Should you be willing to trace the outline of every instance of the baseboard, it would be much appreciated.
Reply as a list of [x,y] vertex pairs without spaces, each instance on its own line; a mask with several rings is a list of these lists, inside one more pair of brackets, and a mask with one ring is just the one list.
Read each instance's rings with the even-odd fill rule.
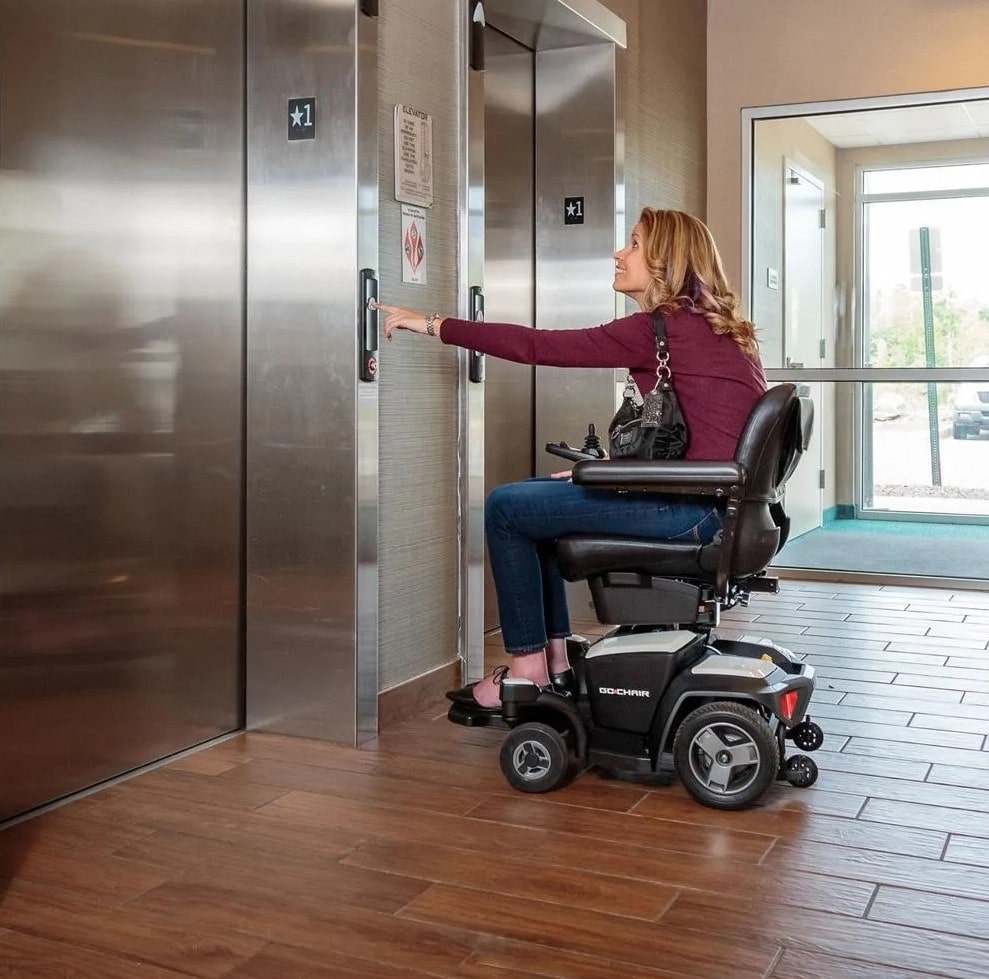
[[855,519],[855,506],[847,504],[838,504],[838,505],[825,509],[822,515],[822,525],[826,525],[836,520]]
[[461,686],[461,662],[457,659],[382,692],[378,695],[378,726],[380,732],[418,714],[428,706],[443,701],[443,693]]

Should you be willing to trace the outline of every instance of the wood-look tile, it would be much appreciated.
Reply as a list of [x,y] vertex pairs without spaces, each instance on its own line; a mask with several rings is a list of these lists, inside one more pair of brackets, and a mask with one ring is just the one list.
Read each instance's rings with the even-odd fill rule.
[[874,884],[803,872],[799,867],[789,868],[785,874],[767,874],[762,866],[727,860],[715,852],[696,856],[686,863],[679,854],[660,848],[611,843],[606,849],[588,847],[584,841],[568,836],[558,836],[550,839],[535,852],[532,859],[565,868],[570,872],[612,875],[621,879],[649,881],[680,889],[693,889],[721,893],[744,893],[748,900],[759,902],[760,906],[773,906],[778,903],[810,908],[831,907],[856,916],[863,915],[875,890]]
[[989,719],[979,720],[968,718],[929,714],[913,714],[908,725],[912,728],[928,730],[955,731],[964,733],[969,732],[985,737],[989,735]]
[[250,760],[282,760],[300,764],[317,765],[323,768],[338,768],[348,771],[372,771],[375,764],[374,753],[315,740],[258,732],[245,732],[237,737],[210,748],[207,753],[239,762]]
[[178,979],[189,974],[184,971],[175,971],[134,958],[129,958],[61,942],[39,936],[13,931],[0,932],[0,975],[7,979],[109,979]]
[[816,797],[822,789],[829,794],[854,793],[856,800],[866,796],[980,811],[989,811],[989,793],[986,789],[932,783],[931,781],[918,781],[880,776],[832,771],[808,791],[816,807]]
[[911,611],[909,604],[907,609],[900,611],[861,607],[852,611],[844,621],[895,627],[904,622],[911,627],[932,626],[936,624],[951,625],[962,625],[964,616],[961,612],[947,609],[934,612],[920,611]]
[[823,748],[814,753],[814,758],[822,773],[833,771],[863,774],[872,774],[896,778],[923,781],[929,772],[930,764],[920,761],[881,757],[873,757],[865,753],[842,751],[835,752]]
[[952,687],[952,689],[967,689],[965,683],[972,680],[983,681],[989,674],[989,668],[979,670],[968,668],[950,667],[941,663],[933,664],[903,661],[902,657],[909,655],[904,653],[892,653],[882,657],[867,656],[857,660],[829,656],[826,660],[815,656],[815,664],[826,665],[830,668],[837,665],[850,669],[856,668],[856,663],[874,669],[886,670],[902,675],[909,675],[914,678],[911,682],[915,685],[922,685],[918,680],[922,681],[935,677],[963,683],[961,687]]
[[931,829],[977,837],[989,838],[989,812],[976,812],[968,810],[898,801],[869,799],[860,815],[859,820],[888,823],[894,825]]
[[933,703],[929,700],[914,699],[897,696],[879,696],[851,691],[846,694],[841,701],[843,705],[860,707],[879,710],[887,708],[913,711],[917,713],[939,713],[949,717],[968,718],[981,721],[989,719],[989,707],[985,707],[961,702],[944,701]]
[[828,688],[835,689],[858,695],[868,695],[887,699],[892,702],[893,709],[902,709],[902,704],[897,704],[896,701],[914,701],[927,704],[927,711],[934,709],[941,710],[940,706],[932,708],[932,704],[962,703],[962,694],[961,690],[949,690],[912,686],[899,686],[892,683],[886,684],[844,679],[829,679],[824,682]]
[[[445,885],[436,885],[402,909],[401,917],[523,941],[592,954],[607,946],[614,962],[650,966],[657,964],[702,979],[723,979],[727,975],[742,977],[762,977],[777,955],[776,942],[754,940],[743,945],[724,941],[719,932],[697,931],[687,928],[672,930],[649,923],[524,899],[506,901],[498,895],[485,895]],[[621,965],[614,970],[621,975]]]
[[812,700],[810,713],[815,718],[826,718],[821,724],[826,736],[832,719],[838,719],[852,722],[859,721],[894,726],[906,726],[915,715],[909,711],[884,710],[880,713],[868,709],[848,706],[846,703],[832,704],[817,701],[815,690],[815,696]]
[[341,904],[311,902],[286,890],[279,899],[208,886],[185,885],[180,882],[158,888],[141,897],[136,903],[144,913],[166,920],[176,913],[188,914],[209,927],[234,936],[249,935],[264,947],[271,943],[339,955],[383,965],[407,968],[410,964],[427,973],[449,974],[473,949],[475,938],[466,933]]
[[965,641],[971,640],[977,643],[980,642],[985,645],[985,629],[978,623],[973,624],[967,623],[956,624],[941,622],[932,622],[926,635],[939,640],[944,638],[959,639]]
[[48,843],[37,848],[28,846],[12,864],[0,859],[0,880],[10,876],[37,885],[46,885],[73,891],[81,895],[86,895],[96,904],[115,904],[124,902],[165,882],[168,876],[159,870],[119,856],[98,852],[87,852],[83,849],[66,845]]
[[481,941],[479,950],[468,957],[458,968],[455,974],[456,979],[598,979],[620,975],[621,979],[685,979],[684,973],[664,970],[660,965],[654,967],[621,962],[620,966],[606,957],[547,947],[538,944],[518,941],[507,941],[485,937]]
[[807,634],[830,637],[840,637],[852,639],[868,639],[890,641],[894,639],[900,640],[927,635],[927,628],[922,624],[911,624],[904,622],[897,624],[884,624],[871,625],[861,622],[835,622],[824,624],[814,624],[808,627]]
[[946,786],[954,786],[989,790],[989,772],[984,769],[975,769],[934,764],[927,778],[928,782]]
[[662,822],[640,815],[585,810],[556,802],[519,794],[513,798],[491,798],[479,804],[472,814],[479,820],[487,820],[493,829],[510,826],[555,833],[567,833],[601,842],[607,841],[659,846],[682,853],[720,853],[726,858],[757,863],[772,842],[771,836],[716,827],[704,827],[691,820]]
[[974,669],[980,671],[984,671],[989,670],[989,651],[980,652],[974,650],[961,655],[950,655],[947,659],[947,667]]
[[[958,676],[945,669],[941,674],[921,675],[908,672],[902,672],[898,674],[893,682],[899,685],[934,688],[949,690],[961,690],[971,699],[976,693],[985,696],[989,693],[989,679],[976,679],[969,676]],[[988,696],[985,703],[989,703]]]
[[89,902],[53,888],[14,882],[6,891],[0,911],[0,925],[68,944],[150,963],[208,979],[218,979],[259,951],[265,942],[256,937],[217,928],[181,907],[176,907],[168,917],[140,909],[136,903],[116,908],[94,908]]
[[698,921],[716,922],[720,939],[778,941],[792,951],[810,948],[814,953],[861,960],[890,969],[901,969],[905,978],[913,970],[962,979],[985,979],[989,944],[972,938],[931,933],[908,927],[799,908],[781,908],[772,914],[760,915],[744,901],[725,901],[724,896],[684,891],[661,921],[675,931]]
[[655,794],[638,806],[635,812],[657,818],[691,820],[701,825],[752,831],[791,840],[805,839],[908,855],[939,859],[946,843],[946,832],[930,831],[929,826],[923,829],[898,827],[894,828],[870,826],[856,819],[824,815],[805,809],[807,794],[786,785],[780,785],[755,808],[736,812],[722,812],[699,806],[690,798]]
[[983,867],[989,867],[989,839],[955,835],[950,837],[944,856],[944,860],[964,864],[971,864]]
[[203,751],[188,755],[182,758],[170,762],[167,767],[170,771],[196,775],[202,775],[213,776],[222,774],[236,768],[240,762],[237,758]]
[[958,748],[970,750],[980,750],[985,739],[982,734],[967,733],[914,727],[903,724],[899,725],[872,723],[858,719],[846,720],[839,718],[828,718],[826,724],[822,719],[822,714],[818,710],[815,715],[825,731],[825,744],[829,744],[829,738],[841,736],[852,738],[856,736],[876,740],[897,741],[911,744]]
[[419,843],[401,841],[385,842],[373,841],[345,857],[342,862],[347,865],[404,877],[504,895],[510,899],[525,898],[649,921],[657,918],[676,897],[676,888],[647,881],[623,879],[595,874],[576,876],[567,870],[536,860],[531,855],[513,860],[510,851],[469,851]]
[[944,894],[981,899],[989,890],[989,871],[967,865],[951,864],[942,861],[809,841],[781,840],[763,862],[763,867],[779,869],[784,867],[797,866],[806,871],[834,877],[892,886],[910,887]]
[[886,684],[892,683],[897,676],[895,670],[883,671],[856,666],[848,667],[838,667],[827,661],[821,661],[808,656],[808,661],[813,661],[818,680],[842,679]]
[[932,653],[942,653],[947,656],[957,655],[974,656],[986,650],[986,640],[973,628],[970,639],[948,638],[943,637],[937,638],[927,637],[923,640],[911,639],[905,639],[901,637],[891,637],[886,649],[891,652]]
[[890,641],[886,639],[852,639],[830,636],[808,635],[798,627],[776,626],[759,629],[752,625],[740,623],[736,626],[720,626],[715,634],[733,638],[739,638],[744,635],[748,635],[771,639],[783,646],[797,652],[806,652],[812,656],[815,649],[821,649],[837,651],[841,650],[848,654],[860,652],[866,654],[870,651],[883,651]]
[[880,740],[864,737],[851,737],[841,753],[878,758],[899,760],[903,759],[917,762],[968,767],[989,771],[989,753],[977,749],[973,750],[906,743],[901,741]]
[[966,704],[985,706],[989,706],[989,694],[981,691],[975,692],[966,692],[961,701]]
[[933,979],[942,973],[921,972],[910,969],[883,966],[871,961],[858,961],[833,955],[819,954],[806,948],[786,949],[768,979]]
[[338,954],[325,950],[317,952],[273,943],[268,945],[260,952],[229,974],[225,979],[426,979],[431,974],[399,966],[390,966]]
[[362,870],[339,862],[340,855],[351,852],[349,847],[341,853],[296,841],[290,846],[250,847],[162,831],[125,849],[121,854],[137,861],[142,861],[167,873],[170,880],[180,879],[186,884],[202,884],[264,894],[278,894],[285,890],[315,902],[332,901],[378,911],[393,912],[428,886],[427,882]]
[[869,919],[905,925],[930,931],[967,936],[984,940],[989,939],[989,901],[953,897],[910,889],[887,887],[880,887],[868,914]]
[[485,819],[433,814],[424,820],[415,810],[361,803],[298,791],[292,791],[262,809],[264,815],[298,825],[331,825],[340,830],[389,839],[409,840],[473,849],[509,847],[521,855],[535,848],[545,838],[546,832],[537,828],[525,829],[518,825],[497,825]]
[[471,788],[464,788],[454,783],[444,786],[443,791],[437,791],[437,785],[405,778],[395,778],[374,772],[364,773],[322,768],[312,765],[302,765],[286,761],[253,760],[245,762],[223,776],[222,780],[234,780],[291,790],[299,790],[344,798],[350,800],[383,803],[451,814],[464,814],[477,803],[477,791]]

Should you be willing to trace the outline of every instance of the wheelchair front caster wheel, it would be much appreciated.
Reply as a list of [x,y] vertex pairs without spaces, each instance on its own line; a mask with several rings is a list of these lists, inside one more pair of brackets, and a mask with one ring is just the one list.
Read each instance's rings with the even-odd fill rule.
[[539,722],[529,722],[515,727],[506,738],[500,751],[500,763],[502,771],[509,783],[518,790],[532,793],[547,792],[559,787],[566,781],[570,768],[570,752],[563,734],[546,724]]
[[824,741],[824,734],[820,726],[811,721],[804,721],[793,729],[789,735],[795,745],[803,751],[816,751],[821,747]]
[[813,785],[817,780],[819,772],[818,767],[812,759],[803,755],[793,755],[788,758],[785,765],[785,777],[791,785],[801,788],[807,788]]

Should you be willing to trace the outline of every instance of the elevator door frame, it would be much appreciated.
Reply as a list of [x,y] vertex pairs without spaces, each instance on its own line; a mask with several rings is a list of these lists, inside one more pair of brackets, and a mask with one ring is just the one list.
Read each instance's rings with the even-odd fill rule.
[[[616,49],[626,47],[626,23],[594,0],[462,0],[469,29],[465,34],[462,120],[466,137],[461,153],[461,316],[471,316],[470,292],[484,286],[484,92],[483,43],[475,45],[486,23],[531,50],[535,56],[535,312],[540,328],[564,328],[609,321],[625,306],[611,290],[613,252],[625,234],[623,135]],[[463,351],[460,366],[461,514],[461,602],[459,649],[465,678],[472,681],[484,673],[484,384],[471,380],[470,355]],[[543,381],[540,373],[553,369],[537,368],[535,411],[536,449],[544,440],[576,439],[585,419],[572,420],[574,403],[597,418],[610,419],[616,401],[614,377],[597,370],[569,369],[561,379]],[[576,234],[562,223],[563,196],[586,196],[585,226]],[[583,102],[568,96],[588,85],[594,93],[595,72],[608,82],[607,93]],[[536,451],[537,472],[553,469],[551,458]]]

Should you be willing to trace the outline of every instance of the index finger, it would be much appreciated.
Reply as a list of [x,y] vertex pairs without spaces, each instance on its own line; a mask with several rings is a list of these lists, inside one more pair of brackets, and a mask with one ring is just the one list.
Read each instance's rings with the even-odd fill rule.
[[383,310],[390,313],[401,312],[401,308],[385,304],[375,300],[373,304],[372,308],[378,310]]

